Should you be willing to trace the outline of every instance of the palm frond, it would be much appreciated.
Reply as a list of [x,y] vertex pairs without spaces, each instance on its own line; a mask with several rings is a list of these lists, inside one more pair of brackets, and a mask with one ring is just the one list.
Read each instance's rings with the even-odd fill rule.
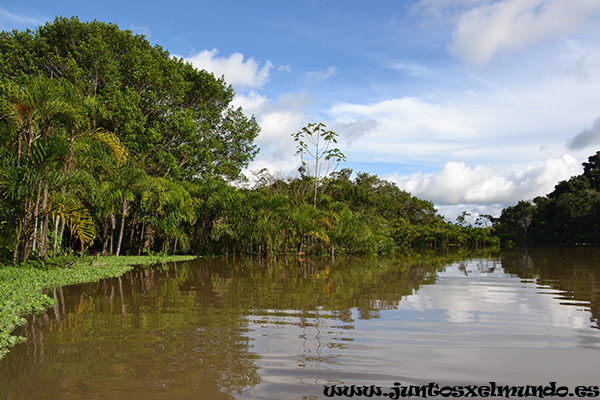
[[116,160],[117,166],[121,165],[127,160],[128,156],[127,150],[122,142],[115,134],[108,131],[102,128],[96,128],[84,132],[81,136],[90,138],[106,145],[114,156]]
[[84,248],[92,244],[96,236],[96,228],[92,217],[86,208],[82,204],[73,202],[68,199],[63,199],[63,202],[57,201],[53,203],[51,212],[54,219],[59,216],[65,220],[70,231],[82,244]]

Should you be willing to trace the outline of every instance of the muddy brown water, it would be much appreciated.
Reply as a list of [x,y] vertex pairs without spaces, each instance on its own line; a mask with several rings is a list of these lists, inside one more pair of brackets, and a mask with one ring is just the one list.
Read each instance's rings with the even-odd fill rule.
[[484,385],[535,386],[556,382],[573,392],[577,386],[600,386],[600,252],[596,250],[530,250],[491,256],[466,257],[417,254],[399,257],[347,257],[298,260],[286,258],[267,261],[257,258],[200,260],[138,268],[121,277],[96,283],[51,289],[46,293],[58,301],[54,308],[33,317],[19,333],[28,338],[0,362],[0,399],[326,399],[326,387],[350,385],[381,387],[387,398],[393,385],[480,386]]

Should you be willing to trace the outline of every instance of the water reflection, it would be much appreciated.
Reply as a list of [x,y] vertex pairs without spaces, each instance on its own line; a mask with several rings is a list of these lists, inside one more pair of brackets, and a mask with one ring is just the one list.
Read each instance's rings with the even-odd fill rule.
[[21,334],[28,337],[28,343],[15,348],[0,364],[0,398],[15,399],[49,398],[142,399],[322,398],[323,384],[376,384],[445,382],[465,384],[484,383],[492,379],[507,384],[543,384],[551,380],[566,384],[592,385],[599,367],[600,333],[598,326],[600,252],[531,252],[472,258],[421,254],[392,258],[335,258],[298,260],[230,259],[206,260],[136,269],[122,277],[97,283],[48,290],[48,295],[59,301],[47,313],[33,317]]
[[591,312],[590,318],[591,326],[598,328],[600,315],[600,251],[593,249],[582,249],[578,250],[562,249],[534,249],[526,252],[508,253],[502,257],[502,265],[505,271],[516,274],[526,280],[536,280],[544,293],[543,288],[548,288],[547,293],[561,300],[563,305],[572,305]]
[[[231,394],[249,385],[256,385],[260,380],[253,361],[257,356],[249,351],[246,323],[237,311],[224,304],[202,283],[211,280],[194,274],[207,274],[207,269],[197,271],[185,264],[134,270],[123,277],[94,284],[67,287],[47,293],[60,301],[47,313],[33,318],[24,333],[30,344],[16,348],[0,371],[0,398],[78,398],[93,393],[95,398],[116,398],[141,399],[164,398],[165,394],[173,398],[232,398]],[[197,283],[192,291],[179,289],[191,280]],[[16,377],[14,370],[21,372]]]

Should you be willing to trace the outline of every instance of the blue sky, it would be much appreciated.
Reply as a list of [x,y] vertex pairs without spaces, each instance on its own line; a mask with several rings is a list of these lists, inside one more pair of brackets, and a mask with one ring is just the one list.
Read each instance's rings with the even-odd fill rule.
[[0,6],[0,29],[33,29],[58,15],[116,23],[120,28],[146,35],[149,41],[225,79],[236,88],[236,103],[255,116],[263,129],[257,141],[261,151],[249,170],[267,169],[276,176],[293,175],[299,163],[290,134],[311,122],[321,121],[340,135],[339,146],[349,159],[342,167],[377,174],[419,197],[433,202],[450,220],[462,211],[498,215],[503,207],[550,192],[556,183],[582,171],[581,163],[600,148],[600,0],[456,0],[294,1],[142,2],[120,1],[88,2],[59,0],[48,2],[23,0]]

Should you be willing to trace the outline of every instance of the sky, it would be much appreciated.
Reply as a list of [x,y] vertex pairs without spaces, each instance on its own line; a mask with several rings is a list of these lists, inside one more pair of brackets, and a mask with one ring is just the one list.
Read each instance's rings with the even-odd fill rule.
[[600,0],[375,0],[370,2],[350,0],[244,1],[116,1],[90,2],[59,0],[49,2],[22,0],[0,5],[0,30],[32,30],[58,16],[78,16],[80,20],[110,22],[144,36],[152,43],[224,79],[236,89],[235,106],[241,106],[248,116],[254,115],[262,130],[256,141],[261,151],[245,173],[250,176],[264,167],[276,177],[295,176],[300,162],[291,135],[312,122],[321,122],[339,135],[338,147],[348,159],[338,167],[377,175],[393,182],[416,197],[433,202],[440,213],[451,221],[461,213],[499,215],[503,208],[550,193],[557,183],[582,172],[582,164],[600,148]]

